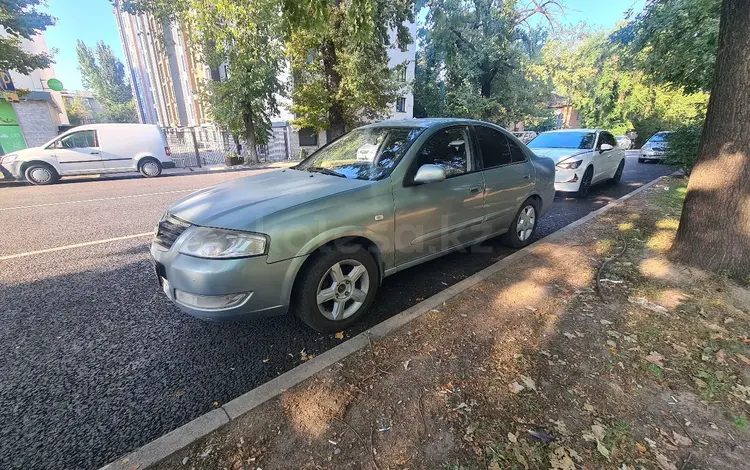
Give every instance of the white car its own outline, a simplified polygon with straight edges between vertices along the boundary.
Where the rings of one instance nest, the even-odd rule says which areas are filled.
[[[631,139],[626,136],[615,136],[616,140],[619,147],[623,149],[628,150],[632,148],[633,143]]]
[[[621,179],[625,164],[626,152],[618,146],[614,137],[610,132],[594,129],[567,129],[542,133],[526,145],[537,154],[551,158],[556,164],[555,187],[556,191],[573,193],[577,197],[586,197],[591,186],[605,181],[611,184],[617,184]]]
[[[662,131],[656,133],[646,141],[640,150],[638,158],[638,163],[643,163],[647,161],[661,161],[665,156],[667,150],[669,138],[671,137],[671,132]]]
[[[511,133],[522,142],[527,143],[537,136],[537,133],[533,131],[516,131]]]
[[[141,124],[90,124],[73,128],[41,146],[18,151],[4,156],[0,162],[4,176],[40,185],[55,183],[61,176],[110,173],[129,172],[138,171],[146,177],[158,177],[164,168],[172,168],[176,165],[170,158],[171,153],[162,130],[157,125]]]

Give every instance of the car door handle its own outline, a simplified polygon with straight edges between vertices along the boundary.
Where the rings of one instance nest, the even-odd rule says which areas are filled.
[[[528,175],[524,175],[523,178],[524,179],[530,179],[531,175],[527,174]]]
[[[101,153],[98,151],[92,151],[91,150],[90,155],[98,155]]]
[[[479,186],[474,186],[469,189],[469,193],[472,194],[476,194],[480,193],[481,189],[481,187]]]

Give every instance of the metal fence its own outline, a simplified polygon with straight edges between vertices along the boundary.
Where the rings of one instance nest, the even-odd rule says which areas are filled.
[[[244,159],[248,154],[244,139],[236,138],[230,133],[214,127],[201,126],[195,127],[163,128],[171,153],[171,157],[177,167],[199,167],[212,164],[224,163],[226,157],[240,156]],[[288,144],[286,127],[278,127],[274,126],[269,134],[268,144],[257,146],[257,151],[260,162],[282,161],[288,159]]]

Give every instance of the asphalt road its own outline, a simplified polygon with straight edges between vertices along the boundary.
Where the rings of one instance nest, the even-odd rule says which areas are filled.
[[[292,315],[264,320],[230,324],[209,324],[184,315],[168,302],[155,283],[148,257],[149,234],[171,202],[196,189],[249,174],[244,172],[162,177],[158,179],[128,178],[74,181],[47,187],[0,185],[0,413],[0,469],[95,469],[212,409],[212,402],[225,403],[301,363],[301,353],[317,355],[341,342],[330,335],[321,335],[307,328]],[[386,278],[367,321],[345,332],[348,338],[471,275],[512,252],[493,240]],[[641,164],[629,156],[621,185],[593,187],[588,200],[556,199],[550,214],[540,220],[537,237],[545,236],[651,180],[671,171],[661,165]],[[108,239],[103,243],[12,258],[7,256]],[[143,234],[135,239],[121,237]]]

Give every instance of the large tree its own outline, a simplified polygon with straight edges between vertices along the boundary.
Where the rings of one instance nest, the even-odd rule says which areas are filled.
[[[125,70],[123,64],[115,55],[111,47],[100,40],[93,49],[85,44],[82,40],[78,40],[77,51],[79,67],[82,77],[82,84],[92,92],[94,96],[104,109],[106,113],[98,119],[111,122],[138,122],[130,86],[126,80]]]
[[[281,0],[223,0],[219,2],[207,2],[199,0],[125,0],[121,2],[113,0],[115,4],[132,13],[150,13],[165,25],[174,21],[181,22],[186,28],[194,54],[209,65],[212,71],[213,79],[201,85],[201,99],[207,106],[213,119],[221,126],[234,134],[243,137],[246,143],[246,163],[258,162],[257,145],[267,142],[271,126],[271,117],[278,112],[278,96],[285,94],[285,86],[280,80],[283,67],[283,46],[281,34]]]
[[[422,76],[417,77],[415,95],[421,99],[427,97],[431,100],[420,104],[420,111],[430,115],[438,113],[489,120],[505,125],[522,120],[528,122],[540,121],[548,115],[547,106],[551,90],[545,80],[537,73],[540,50],[546,38],[546,32],[538,27],[531,28],[525,23],[532,15],[543,15],[553,21],[555,13],[559,12],[558,1],[530,2],[528,7],[513,0],[429,0],[427,4],[428,11],[419,65]],[[439,91],[445,99],[445,105],[436,100]],[[433,81],[438,78],[440,85],[436,87]]]
[[[5,34],[0,37],[0,70],[15,70],[23,74],[29,74],[32,70],[45,68],[52,63],[52,58],[46,53],[33,54],[23,49],[21,45],[22,39],[30,40],[34,36],[43,32],[49,26],[54,25],[55,19],[49,15],[38,10],[39,6],[43,5],[42,0],[1,0],[0,5],[0,26],[5,30]]]
[[[717,58],[707,116],[696,164],[691,175],[683,211],[672,253],[675,258],[686,263],[713,270],[719,270],[747,278],[750,274],[750,179],[750,79],[750,3],[746,0],[724,0],[722,4]]]
[[[413,0],[283,0],[283,9],[287,35],[286,44],[292,72],[292,110],[297,116],[295,123],[301,127],[307,126],[327,131],[329,138],[337,137],[362,121],[382,118],[406,84],[398,80],[398,72],[389,68],[388,47],[397,47],[405,51],[412,39],[406,23],[414,20]]]

